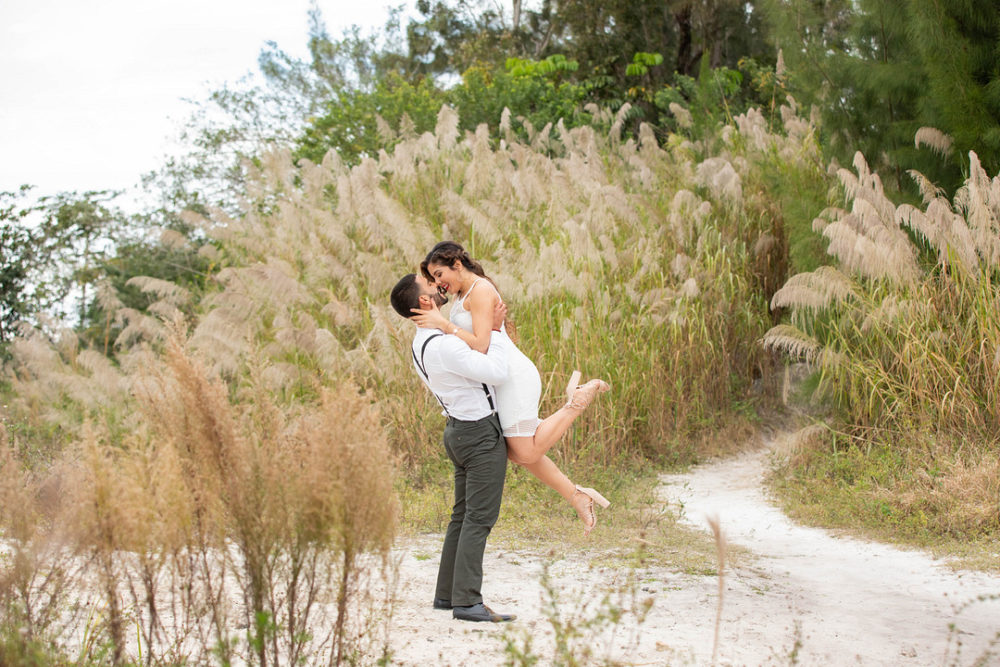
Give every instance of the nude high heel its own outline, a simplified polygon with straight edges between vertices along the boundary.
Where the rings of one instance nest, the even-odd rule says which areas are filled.
[[[581,374],[578,370],[574,370],[567,386],[567,396],[568,400],[565,407],[582,410],[589,406],[597,394],[606,392],[610,390],[610,385],[605,381],[598,379],[593,379],[581,386],[578,386]]]
[[[610,503],[605,497],[595,490],[591,488],[586,488],[576,485],[574,494],[571,503],[584,523],[585,531],[585,537],[589,535],[591,531],[596,525],[596,514],[594,510],[594,504],[595,502],[603,508],[609,507]],[[578,504],[578,499],[583,502]]]
[[[581,372],[578,370],[574,370],[568,383],[566,388],[567,400],[571,401],[574,393],[578,386],[581,378]]]

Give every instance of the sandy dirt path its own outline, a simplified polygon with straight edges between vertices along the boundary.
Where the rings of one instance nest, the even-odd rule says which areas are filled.
[[[768,501],[761,487],[769,455],[766,449],[698,467],[683,475],[663,476],[662,501],[683,508],[683,521],[708,531],[706,516],[717,515],[730,543],[743,546],[751,553],[727,573],[717,663],[724,665],[860,665],[975,665],[1000,631],[1000,601],[978,602],[958,612],[960,607],[979,596],[1000,596],[1000,577],[970,572],[955,572],[923,553],[834,535],[827,531],[795,525]],[[423,537],[400,548],[399,602],[391,630],[395,665],[504,665],[504,644],[509,641],[522,646],[524,636],[532,636],[532,649],[542,665],[553,664],[553,630],[544,609],[541,576],[546,556],[488,548],[484,597],[497,610],[517,612],[519,619],[513,624],[474,624],[451,620],[450,613],[430,610],[440,537]],[[718,587],[717,577],[674,573],[658,567],[639,571],[639,598],[652,598],[652,608],[642,625],[627,614],[614,633],[598,632],[578,639],[577,653],[589,645],[596,662],[607,659],[630,665],[711,665]],[[589,568],[589,553],[549,564],[549,573],[563,617],[590,618],[596,614],[604,591],[628,589],[626,568]],[[1000,645],[997,653],[980,664],[1000,665]]]

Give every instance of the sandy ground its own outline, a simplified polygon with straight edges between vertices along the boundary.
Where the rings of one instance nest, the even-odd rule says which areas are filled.
[[[926,554],[838,536],[825,531],[795,525],[767,501],[761,486],[769,451],[765,449],[696,468],[688,474],[663,476],[662,501],[683,508],[684,521],[708,531],[706,516],[717,515],[729,542],[747,548],[754,556],[741,558],[746,565],[727,571],[717,661],[721,665],[1000,665],[1000,645],[993,646],[998,654],[983,654],[1000,633],[1000,601],[967,603],[980,596],[1000,596],[1000,577],[970,572],[955,572]],[[628,568],[593,569],[587,564],[594,554],[582,552],[575,557],[548,564],[551,589],[555,591],[559,616],[581,631],[570,649],[577,657],[589,649],[592,657],[580,664],[611,662],[632,665],[711,665],[719,579],[647,567],[638,572],[638,584],[630,585]],[[507,643],[523,649],[527,637],[540,665],[566,664],[557,657],[542,578],[545,555],[487,548],[484,595],[494,609],[517,613],[518,620],[507,625],[454,621],[449,612],[431,610],[440,536],[426,536],[400,547],[399,599],[392,625],[393,665],[499,665],[505,663]],[[644,622],[627,613],[617,625],[593,620],[609,606],[600,602],[607,591],[633,591],[637,597],[619,601],[627,609],[638,609],[640,600],[653,600]]]

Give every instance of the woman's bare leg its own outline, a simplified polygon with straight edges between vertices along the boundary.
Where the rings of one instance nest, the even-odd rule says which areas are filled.
[[[539,480],[557,492],[569,502],[575,493],[575,486],[571,481],[556,465],[549,457],[543,456],[534,463],[518,463]]]
[[[539,461],[546,455],[548,451],[566,432],[578,416],[582,414],[582,410],[564,406],[541,422],[537,428],[534,436],[518,437],[507,437],[508,451],[512,453],[510,457],[513,462],[525,466]]]
[[[570,398],[569,402],[544,420],[540,422],[533,437],[506,437],[509,453],[514,452],[509,457],[514,462],[522,465],[535,463],[545,456],[548,451],[565,433],[580,414],[585,410],[596,395],[609,390],[609,385],[601,380],[592,380],[583,386],[575,387],[575,381],[579,374],[575,373],[568,391]]]
[[[535,463],[519,464],[533,474],[537,479],[556,491],[572,506],[584,525],[586,537],[597,522],[594,514],[592,498],[585,493],[577,490],[577,486],[561,471],[549,457],[543,456]],[[508,456],[512,457],[509,451]]]

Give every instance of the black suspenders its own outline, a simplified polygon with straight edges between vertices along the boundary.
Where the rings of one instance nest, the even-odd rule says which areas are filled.
[[[421,373],[427,382],[428,388],[430,388],[430,380],[424,364],[424,357],[427,346],[434,338],[442,336],[444,334],[438,333],[430,336],[426,339],[421,348],[420,358],[418,359],[414,349],[411,347],[411,354]],[[496,411],[493,398],[486,383],[482,383],[482,387],[487,399],[491,413]],[[451,416],[444,403],[438,395],[431,390],[433,394],[448,416]]]
[[[423,361],[427,345],[435,338],[444,335],[439,333],[429,336],[422,345],[419,361],[414,350],[411,345],[411,351],[414,360],[425,379],[430,390],[430,385],[429,376],[425,368]],[[451,416],[444,403],[436,393],[431,389],[432,393],[448,416]]]

